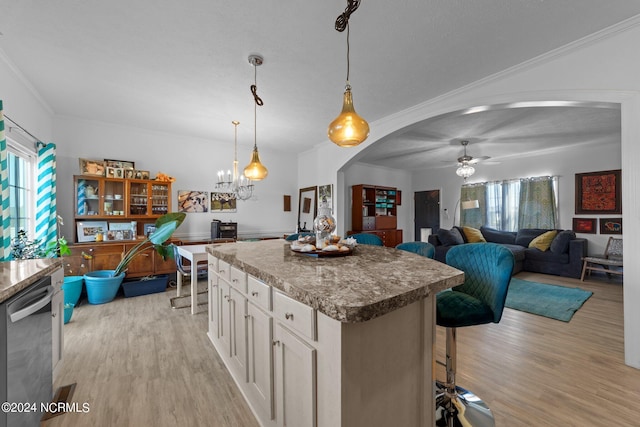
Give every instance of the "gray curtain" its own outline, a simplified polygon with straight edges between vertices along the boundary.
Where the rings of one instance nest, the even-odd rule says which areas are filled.
[[[487,219],[486,190],[486,186],[484,182],[479,184],[467,184],[462,186],[459,204],[460,225],[469,227],[478,228],[485,224]],[[479,204],[479,208],[467,209],[463,209],[463,202],[477,200]]]
[[[555,199],[554,182],[554,177],[538,177],[534,178],[520,179],[520,199],[518,219],[518,228],[536,228],[551,229],[556,228],[556,220],[557,216]]]

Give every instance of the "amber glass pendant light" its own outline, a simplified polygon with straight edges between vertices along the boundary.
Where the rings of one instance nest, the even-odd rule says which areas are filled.
[[[257,106],[263,106],[263,101],[257,94],[257,67],[263,64],[263,57],[256,55],[250,55],[248,59],[250,64],[254,66],[254,83],[251,87],[251,91],[253,95],[255,103],[254,106],[254,146],[250,164],[245,167],[244,171],[244,175],[252,181],[259,181],[267,177],[268,171],[266,167],[261,163],[257,146]]]
[[[370,129],[367,121],[357,114],[354,108],[349,77],[350,66],[349,25],[348,21],[350,16],[359,6],[361,0],[348,0],[348,4],[345,10],[337,19],[335,25],[336,30],[341,32],[347,29],[347,75],[345,91],[343,97],[343,104],[341,114],[329,124],[328,133],[329,140],[342,147],[352,147],[360,144],[368,137]]]

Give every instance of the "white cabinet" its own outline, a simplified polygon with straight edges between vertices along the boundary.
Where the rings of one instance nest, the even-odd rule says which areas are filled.
[[[208,335],[211,340],[217,340],[220,336],[219,324],[220,310],[220,296],[218,282],[218,278],[213,270],[210,267],[208,277]]]
[[[274,402],[273,398],[274,394],[273,355],[272,345],[273,341],[273,319],[270,314],[264,311],[250,301],[248,307],[248,378],[249,392],[253,400],[257,403],[256,410],[259,410],[264,418],[270,420],[274,419]]]
[[[51,284],[54,288],[54,294],[51,302],[52,306],[52,362],[53,374],[54,380],[57,373],[57,368],[63,357],[64,343],[64,291],[61,289],[64,281],[64,273],[62,269],[57,269],[51,276]]]
[[[278,322],[276,326],[276,333],[274,345],[275,349],[275,365],[277,410],[276,417],[278,427],[316,427],[316,350]]]
[[[316,380],[316,350],[312,344],[316,336],[316,311],[274,290],[269,285],[225,262],[209,256],[209,337],[262,425],[270,427],[313,427],[317,425]]]
[[[236,371],[239,380],[246,382],[248,380],[247,373],[247,300],[245,296],[232,287],[230,290],[228,303],[229,305],[230,327],[231,331],[230,340],[230,345],[231,367]]]

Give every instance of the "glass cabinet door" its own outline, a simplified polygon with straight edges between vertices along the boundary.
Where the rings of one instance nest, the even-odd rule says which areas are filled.
[[[76,204],[75,208],[76,216],[96,216],[101,214],[100,184],[101,180],[90,178],[78,177],[76,180],[76,198]]]
[[[124,180],[113,180],[105,179],[103,182],[103,193],[102,204],[103,214],[109,216],[123,216],[126,214],[125,209],[125,205]]]
[[[163,215],[169,212],[169,197],[170,193],[168,184],[158,183],[155,182],[151,184],[152,197],[151,198],[151,210],[153,215]]]
[[[139,216],[140,215],[149,215],[149,205],[148,182],[143,182],[129,181],[129,215]]]

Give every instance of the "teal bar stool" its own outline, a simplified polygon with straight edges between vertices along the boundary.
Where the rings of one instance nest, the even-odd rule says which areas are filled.
[[[375,234],[365,233],[355,234],[347,236],[353,238],[354,238],[358,244],[363,244],[379,246],[383,246],[383,242],[381,238]]]
[[[401,243],[396,246],[396,249],[412,252],[417,254],[428,258],[433,259],[435,255],[435,247],[432,243],[415,241],[416,242],[407,242]]]
[[[454,246],[446,254],[446,264],[465,272],[465,280],[463,284],[436,294],[436,325],[446,327],[446,383],[436,382],[436,425],[449,427],[468,426],[495,426],[493,415],[487,405],[472,393],[456,385],[455,379],[456,369],[456,328],[500,322],[515,261],[512,252],[497,243],[474,243]]]

